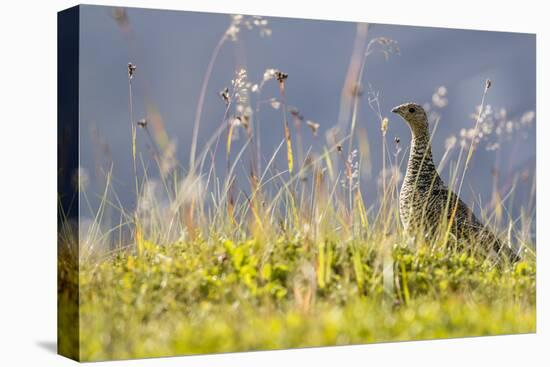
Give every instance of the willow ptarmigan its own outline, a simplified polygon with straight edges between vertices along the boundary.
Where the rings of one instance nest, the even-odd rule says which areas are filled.
[[[434,238],[441,233],[441,223],[451,223],[451,233],[458,244],[469,242],[468,248],[482,251],[486,254],[497,254],[502,255],[512,261],[516,261],[520,258],[511,248],[500,241],[495,234],[480,222],[473,213],[471,209],[450,190],[446,186],[437,171],[432,155],[429,128],[427,116],[423,108],[417,104],[411,103],[405,103],[391,110],[399,115],[407,122],[412,134],[412,139],[409,158],[406,173],[401,189],[399,200],[399,209],[401,220],[407,233],[412,236],[420,235],[429,240]],[[456,210],[453,221],[450,220],[456,204]]]

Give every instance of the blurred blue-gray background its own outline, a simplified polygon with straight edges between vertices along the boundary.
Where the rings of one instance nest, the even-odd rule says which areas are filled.
[[[133,84],[135,119],[150,116],[153,111],[161,117],[169,138],[177,141],[176,156],[186,170],[189,156],[194,116],[204,75],[213,50],[230,23],[230,15],[173,11],[83,6],[81,14],[80,79],[81,167],[89,172],[88,197],[97,206],[96,194],[101,194],[104,182],[98,170],[113,164],[113,183],[123,205],[130,207],[134,205],[131,137],[129,123],[127,62],[131,62],[138,66]],[[368,58],[362,83],[365,93],[360,97],[358,127],[367,131],[372,154],[372,176],[362,182],[364,196],[377,195],[376,179],[381,169],[382,142],[378,117],[369,107],[366,93],[369,83],[379,94],[381,113],[389,118],[388,141],[393,152],[393,138],[398,136],[404,149],[408,146],[410,135],[405,123],[389,112],[393,106],[409,101],[432,104],[432,96],[440,86],[445,86],[448,105],[440,109],[441,119],[434,138],[434,157],[439,162],[445,151],[445,142],[450,135],[459,138],[461,129],[474,127],[470,115],[480,103],[486,78],[493,80],[486,101],[496,111],[506,108],[506,120],[520,121],[525,112],[535,111],[535,35],[525,34],[371,24],[368,29],[368,39],[384,36],[398,42],[401,55],[391,55],[386,61],[381,53]],[[287,73],[286,94],[288,104],[297,107],[305,118],[321,124],[316,138],[305,127],[303,133],[304,147],[319,152],[326,143],[324,133],[338,122],[341,95],[356,36],[357,23],[277,18],[266,18],[272,33],[270,37],[261,37],[258,31],[242,29],[238,34],[239,42],[227,42],[220,51],[207,89],[199,136],[199,150],[222,122],[225,106],[217,93],[229,85],[237,67],[245,65],[251,82],[260,82],[266,68],[277,68]],[[462,196],[470,203],[476,201],[488,206],[493,190],[493,174],[499,174],[498,185],[503,194],[516,183],[514,211],[528,200],[535,175],[535,121],[519,128],[492,151],[480,145],[468,174]],[[283,139],[281,112],[264,105],[261,117],[262,151],[268,158]],[[138,149],[152,176],[158,175],[151,158],[149,141],[142,131],[138,130]],[[263,91],[262,98],[280,97],[276,83],[271,83]],[[277,159],[278,167],[285,169],[285,152],[283,148]],[[241,131],[241,139],[234,142],[236,152],[245,140]],[[221,147],[219,160],[223,169],[225,149]],[[245,175],[249,167],[239,167],[236,174]]]

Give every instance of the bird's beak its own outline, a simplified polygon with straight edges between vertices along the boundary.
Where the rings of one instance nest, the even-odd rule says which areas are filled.
[[[394,107],[391,111],[393,113],[399,113],[400,109],[400,106],[396,106],[398,107]]]

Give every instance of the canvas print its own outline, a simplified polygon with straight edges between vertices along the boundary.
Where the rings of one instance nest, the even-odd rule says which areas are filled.
[[[88,361],[342,345],[536,332],[536,309],[535,34],[529,34],[348,22],[83,5],[58,13],[58,353],[77,360]]]

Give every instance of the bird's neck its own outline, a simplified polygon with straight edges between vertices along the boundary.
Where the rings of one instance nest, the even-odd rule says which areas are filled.
[[[436,169],[435,165],[433,161],[431,146],[430,137],[428,132],[412,132],[412,139],[408,165],[407,168],[407,174],[416,174],[420,172],[434,172]]]

